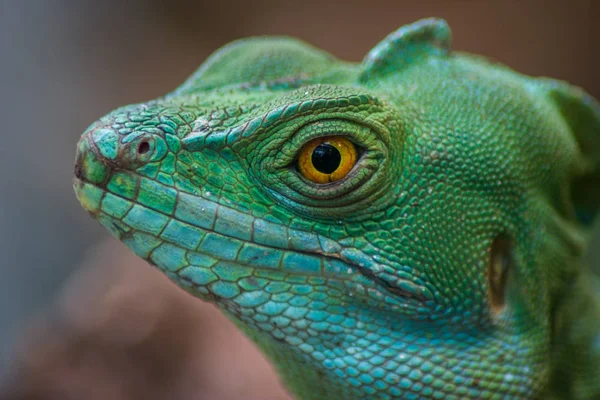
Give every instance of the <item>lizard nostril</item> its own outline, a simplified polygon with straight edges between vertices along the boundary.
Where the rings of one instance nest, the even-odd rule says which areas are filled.
[[[147,141],[143,141],[139,144],[138,149],[138,153],[141,154],[145,154],[149,152],[150,150],[150,145]]]
[[[491,246],[490,259],[488,270],[488,296],[492,312],[496,315],[500,313],[504,308],[506,303],[506,289],[509,271],[513,267],[514,261],[512,251],[512,244],[508,238],[502,234],[494,239]]]

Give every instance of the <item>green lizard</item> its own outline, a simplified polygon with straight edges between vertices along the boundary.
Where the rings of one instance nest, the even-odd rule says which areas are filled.
[[[179,89],[157,100],[117,109],[89,127],[78,144],[74,188],[83,207],[115,236],[191,294],[216,304],[259,346],[275,366],[286,387],[299,399],[524,399],[529,398],[600,399],[600,307],[592,275],[582,262],[591,224],[600,204],[600,104],[579,89],[552,79],[531,78],[475,56],[450,52],[450,29],[442,19],[426,19],[398,29],[369,52],[362,63],[343,62],[300,41],[288,38],[255,38],[237,41],[215,52]]]

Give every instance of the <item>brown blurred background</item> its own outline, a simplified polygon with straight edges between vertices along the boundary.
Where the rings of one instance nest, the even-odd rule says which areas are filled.
[[[164,94],[179,85],[213,50],[234,39],[251,35],[282,34],[300,37],[345,59],[359,61],[372,46],[397,27],[423,17],[436,16],[447,18],[454,32],[454,48],[492,57],[524,73],[566,79],[600,98],[600,2],[594,0],[532,1],[439,0],[326,2],[322,0],[252,2],[233,0],[225,2],[182,1],[52,0],[0,0],[0,114],[2,123],[0,157],[0,399],[286,399],[269,366],[256,351],[216,310],[183,293],[105,234],[77,204],[71,188],[72,165],[77,138],[91,122],[119,105],[144,101]],[[598,233],[589,258],[595,269],[600,271],[600,241]]]

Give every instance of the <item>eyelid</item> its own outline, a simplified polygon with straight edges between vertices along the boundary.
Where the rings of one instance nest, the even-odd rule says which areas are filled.
[[[311,122],[299,128],[279,147],[275,150],[280,154],[273,161],[271,165],[274,169],[293,167],[296,162],[303,147],[311,141],[321,137],[341,136],[346,138],[354,144],[358,153],[357,160],[360,160],[363,153],[369,148],[368,143],[372,143],[372,130],[367,126],[356,123],[352,121],[339,119],[325,119]]]

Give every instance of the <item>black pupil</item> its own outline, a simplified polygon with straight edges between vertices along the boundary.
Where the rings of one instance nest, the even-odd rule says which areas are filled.
[[[314,150],[312,154],[312,163],[316,170],[324,174],[330,174],[334,172],[339,166],[341,162],[341,155],[338,149],[332,145],[328,143],[322,143],[317,146]]]
[[[148,142],[144,141],[139,144],[138,151],[139,154],[143,154],[147,153],[150,149],[150,146]]]

